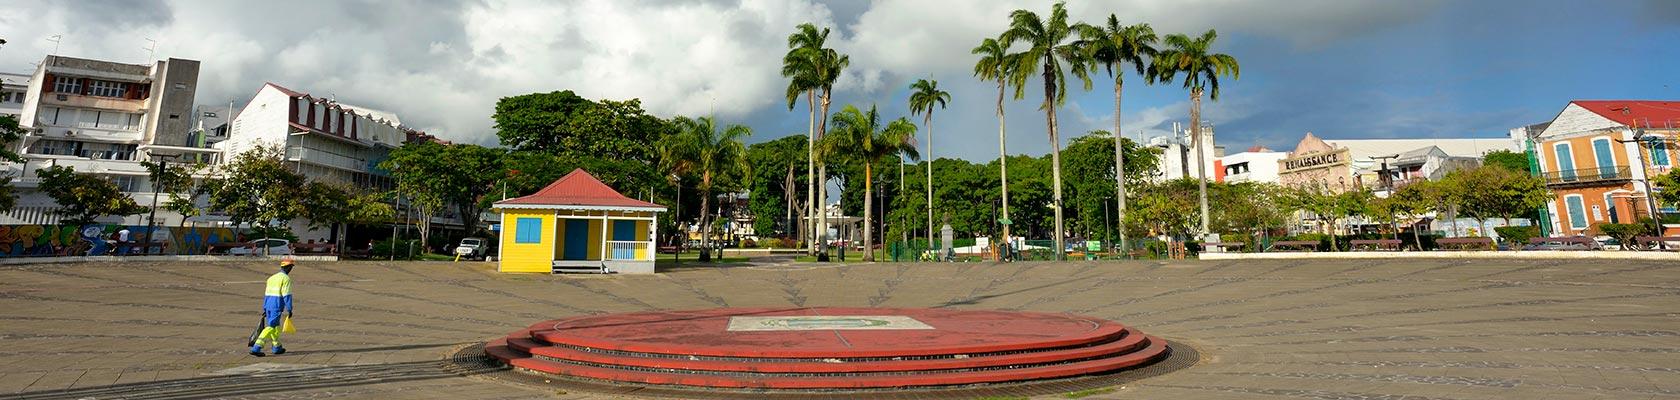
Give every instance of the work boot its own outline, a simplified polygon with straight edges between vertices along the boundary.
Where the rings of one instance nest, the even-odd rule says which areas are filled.
[[[256,357],[263,357],[266,355],[262,352],[260,347],[254,347],[250,350],[249,354]]]
[[[276,355],[280,355],[285,353],[286,351],[283,347],[275,346],[273,350],[273,354]]]

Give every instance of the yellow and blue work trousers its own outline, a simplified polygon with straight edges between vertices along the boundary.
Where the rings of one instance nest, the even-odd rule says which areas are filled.
[[[266,344],[277,350],[282,348],[279,338],[283,319],[292,308],[291,281],[289,275],[282,272],[273,275],[267,279],[266,283],[263,308],[264,316],[264,328],[259,334],[251,350],[253,352],[260,352]]]

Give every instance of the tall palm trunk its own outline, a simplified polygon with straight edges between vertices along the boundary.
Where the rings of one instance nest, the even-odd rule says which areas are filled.
[[[863,239],[864,249],[863,261],[868,262],[875,261],[873,250],[873,231],[871,222],[873,217],[872,168],[873,162],[865,162],[865,188],[863,229],[864,231]]]
[[[1001,215],[1003,220],[1009,221],[1009,203],[1007,173],[1007,161],[1005,119],[1004,103],[1006,86],[1000,76],[1000,82],[997,103],[997,113],[999,121],[1000,174],[1001,190]],[[1011,239],[1010,224],[1003,224],[1002,233],[1004,243],[1012,244]]]
[[[1114,138],[1117,190],[1116,194],[1118,237],[1117,250],[1124,251],[1128,250],[1124,221],[1126,206],[1126,193],[1124,183],[1125,171],[1124,167],[1122,122],[1121,124],[1122,111],[1121,107],[1123,84],[1117,74],[1114,87],[1115,103],[1115,124]]]
[[[933,154],[933,129],[931,123],[932,109],[930,105],[927,113],[924,117],[924,124],[928,129],[926,158],[927,162],[926,175],[926,205],[928,241],[929,249],[934,248],[935,238],[933,211],[933,190],[932,168],[935,158]]]
[[[709,262],[711,253],[710,238],[711,224],[709,202],[711,195],[710,188],[702,190],[702,206],[700,214],[701,251],[698,260],[700,262]]]
[[[827,243],[826,236],[829,225],[826,210],[827,179],[826,170],[826,162],[819,160],[818,165],[818,186],[817,195],[821,205],[818,207],[819,215],[819,223],[817,239],[823,243],[822,247],[825,254]],[[828,118],[831,101],[831,91],[825,88],[820,101],[822,119],[817,121],[817,134],[819,138],[826,135],[826,122]]]
[[[895,195],[893,203],[896,209],[897,204],[902,204],[902,195],[905,190],[905,163],[901,153],[899,160],[900,164],[899,190]],[[900,246],[908,246],[908,231],[907,216],[901,212],[900,230],[901,228],[901,242]]]
[[[814,256],[817,248],[814,238],[813,224],[809,220],[812,215],[813,200],[816,192],[815,187],[815,149],[814,145],[816,121],[815,90],[807,90],[807,103],[810,116],[808,135],[808,148],[807,185],[805,211],[804,217],[801,222],[801,235],[806,242],[808,255]]]
[[[1049,139],[1052,146],[1053,202],[1055,238],[1054,236],[1056,260],[1065,260],[1065,245],[1063,215],[1063,203],[1059,138],[1057,128],[1056,105],[1054,98],[1056,85],[1054,71],[1054,65],[1050,63],[1047,55],[1047,60],[1043,74],[1046,100],[1045,105]]]
[[[1194,87],[1191,91],[1192,106],[1191,110],[1192,138],[1196,153],[1196,163],[1199,191],[1200,223],[1200,233],[1206,236],[1209,232],[1209,216],[1207,194],[1206,168],[1204,158],[1205,150],[1202,142],[1201,125],[1199,121],[1200,114],[1202,89]]]

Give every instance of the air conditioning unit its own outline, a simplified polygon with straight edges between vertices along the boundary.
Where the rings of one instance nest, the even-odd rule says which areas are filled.
[[[66,137],[75,136],[76,132],[72,130],[66,130],[64,134]]]

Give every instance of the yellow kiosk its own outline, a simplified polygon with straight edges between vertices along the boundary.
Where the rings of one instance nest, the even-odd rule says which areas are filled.
[[[498,259],[500,272],[529,273],[583,272],[588,273],[654,273],[655,246],[652,238],[657,238],[657,213],[667,210],[664,206],[626,197],[582,169],[577,169],[531,195],[496,202],[491,208],[503,215]]]

